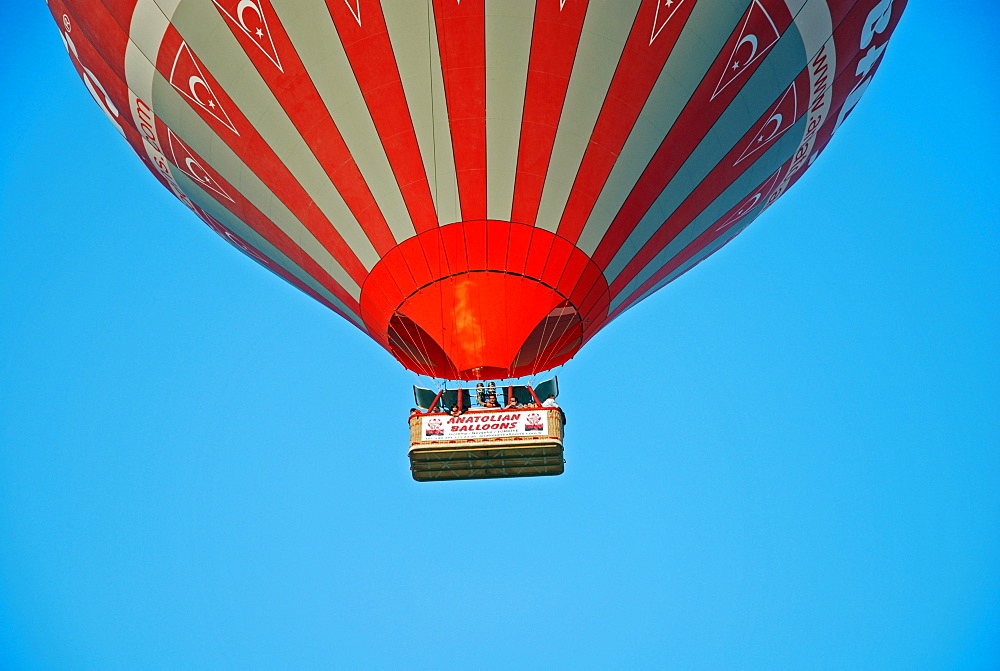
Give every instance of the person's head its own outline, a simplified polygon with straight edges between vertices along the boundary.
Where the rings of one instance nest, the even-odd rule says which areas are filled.
[[[497,395],[493,393],[492,393],[488,395],[488,399],[492,402],[496,402],[497,400]]]
[[[410,410],[410,414],[414,414],[419,412],[419,410],[417,408],[413,407]]]
[[[450,414],[456,416],[460,414],[460,409],[456,406],[451,409]]]

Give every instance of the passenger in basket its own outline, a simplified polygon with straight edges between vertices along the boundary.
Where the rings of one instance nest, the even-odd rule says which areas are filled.
[[[456,406],[451,409],[451,410],[449,414],[452,416],[458,416],[462,414],[462,410]]]
[[[415,407],[410,409],[410,413],[409,413],[411,417],[416,415],[420,415],[421,411],[417,408],[416,409]]]
[[[563,427],[566,423],[566,417],[565,412],[563,411],[555,400],[555,395],[550,394],[542,404],[542,407],[549,408],[558,409]]]
[[[497,397],[495,393],[490,393],[484,405],[485,408],[493,409],[500,408],[500,406],[497,400]]]
[[[513,395],[510,395],[508,399],[506,404],[504,405],[503,409],[507,410],[511,410],[516,409],[520,407]]]

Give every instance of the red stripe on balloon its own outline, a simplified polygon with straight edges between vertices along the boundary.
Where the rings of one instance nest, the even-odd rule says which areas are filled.
[[[124,77],[124,62],[128,40],[114,17],[108,14],[98,0],[77,0],[64,3],[59,0],[50,0],[48,5],[59,26],[73,65],[103,111],[122,132],[133,151],[159,182],[192,209],[196,207],[176,183],[156,132],[155,121],[149,104],[129,89]],[[67,4],[75,5],[77,9],[71,9]],[[135,97],[135,110],[131,100]]]
[[[103,5],[101,9],[111,15],[120,26],[127,33],[134,12],[139,0],[94,0],[88,4],[95,5]],[[68,0],[67,4],[71,5],[80,4],[73,0]]]
[[[625,201],[596,250],[593,259],[602,267],[606,267],[646,212],[736,96],[740,89],[765,59],[763,54],[755,60],[743,63],[740,45],[745,43],[746,36],[756,30],[767,37],[756,40],[761,50],[770,48],[790,25],[792,19],[783,3],[771,4],[772,11],[768,12],[755,0],[737,23],[731,35],[685,107],[660,145],[649,164]]]
[[[380,4],[371,0],[348,2],[341,0],[327,0],[327,5],[368,108],[416,231],[421,232],[438,226],[436,212],[413,124]]]
[[[72,17],[72,28],[69,33],[75,39],[79,30],[83,30],[96,53],[116,75],[125,82],[124,59],[127,45],[129,41],[126,30],[121,26],[119,17],[110,13],[100,0],[49,0],[48,5],[60,26],[65,29],[62,18],[64,13]],[[134,4],[136,0],[117,0],[118,5],[124,2]]]
[[[256,135],[258,154],[269,155],[271,161],[264,173],[277,174],[279,181],[291,182],[291,188],[304,207],[290,208],[317,237],[359,285],[367,273],[360,262],[301,187],[291,176],[263,140]],[[80,6],[75,15],[83,17],[88,34],[100,34],[100,41],[107,50],[101,53],[106,63],[113,68],[121,79],[125,79],[124,62],[125,50],[129,41],[127,30],[135,4],[134,0],[120,0],[111,4],[116,14],[110,14],[106,5],[95,0],[77,0],[71,4]],[[199,73],[205,76],[213,92],[233,115],[224,117],[230,121],[236,118],[247,131],[241,138],[245,143],[248,135],[252,140],[256,133],[222,89],[212,78],[202,64],[198,63]],[[215,128],[230,135],[227,144],[250,165],[245,153],[232,143],[232,131],[216,117],[208,114],[192,103],[191,107]],[[173,60],[165,55],[173,52],[161,46],[157,70],[168,80]],[[164,43],[170,40],[174,42],[174,48],[179,51],[181,39],[171,25],[164,36]],[[275,184],[261,177],[277,195],[281,193]],[[113,59],[108,59],[107,52],[121,54]],[[255,172],[260,177],[261,171],[259,167]]]
[[[884,43],[895,28],[902,11],[894,12],[887,22],[864,49],[858,49],[862,36],[872,32],[871,16],[875,3],[871,1],[857,5],[847,15],[841,14],[842,20],[834,31],[835,52],[842,57],[838,59],[835,78],[833,79],[831,108],[820,122],[819,128],[806,130],[815,135],[815,142],[808,156],[796,154],[783,164],[780,172],[783,176],[794,164],[797,168],[792,175],[784,177],[784,183],[767,194],[771,202],[799,179],[809,165],[830,141],[837,121],[859,79],[859,72],[868,77],[873,75],[880,61],[868,64],[866,60],[875,54],[871,51]],[[725,234],[738,221],[733,219],[733,213],[741,207],[742,202],[681,251],[684,258],[679,263],[672,259],[630,295],[609,317],[609,321],[640,299],[643,294],[714,240]],[[641,258],[651,260],[670,240],[663,236],[658,247],[644,248],[627,267],[632,266]],[[623,272],[612,284],[612,295],[619,292],[628,284],[618,281],[627,273]],[[804,90],[817,84],[800,75],[798,84]],[[727,159],[739,158],[741,144],[738,143]],[[745,144],[760,126],[759,121],[741,142]],[[722,176],[717,179],[727,184],[734,178]],[[702,184],[717,181],[710,175]],[[671,224],[671,216],[658,234]],[[688,222],[698,215],[689,213],[687,217]],[[804,104],[804,113],[808,113],[809,104]],[[728,165],[725,160],[718,167]],[[633,278],[638,272],[629,272]]]
[[[128,86],[122,77],[124,70],[124,58],[127,41],[119,30],[120,25],[94,1],[89,8],[82,1],[74,4],[83,5],[78,15],[58,0],[50,0],[49,7],[57,21],[68,33],[77,56],[71,58],[81,77],[91,77],[108,97],[103,103],[119,113],[115,118],[124,132],[125,138],[143,163],[164,187],[175,192],[180,190],[176,182],[167,182],[171,169],[165,162],[170,149],[161,147],[160,140],[168,131],[167,126],[150,114],[133,116]],[[348,306],[359,309],[357,302],[331,277],[314,263],[311,271],[304,268],[312,260],[294,243],[263,215],[244,217],[249,205],[238,192],[199,157],[185,147],[191,158],[206,168],[210,181],[227,195],[205,189],[219,202],[287,257],[329,290]],[[206,217],[227,231],[231,242],[238,239],[242,244],[241,249],[271,270],[345,317],[350,317],[226,227],[209,216],[189,198],[187,204],[218,233],[223,234]],[[152,146],[154,152],[162,157],[156,164],[149,158],[146,143]],[[90,39],[93,34],[102,35],[100,52]],[[148,105],[140,99],[136,104],[142,110],[149,110]],[[143,120],[137,126],[135,118]]]
[[[82,20],[77,18],[78,14],[67,7],[59,0],[49,0],[48,6],[59,27],[72,64],[88,89],[92,89],[100,99],[96,102],[114,121],[123,132],[126,140],[139,157],[154,173],[164,186],[168,186],[167,182],[152,166],[144,151],[142,130],[138,128],[130,112],[129,91],[122,74],[124,70],[120,63],[123,59],[126,41],[122,39],[118,44],[109,45],[106,39],[99,50],[92,40],[101,33],[93,32],[100,24],[93,15],[81,14]],[[104,55],[108,53],[120,54],[120,58],[110,60]],[[119,67],[114,67],[113,61],[119,61]],[[111,20],[105,13],[104,19]]]
[[[209,90],[204,92],[196,83],[189,86],[198,94],[182,95],[193,111],[200,116],[226,145],[230,148],[321,243],[360,286],[368,272],[353,251],[308,193],[296,179],[203,64],[171,24],[165,32],[156,63],[156,69],[169,81],[173,72],[176,87],[181,88],[190,81],[182,79],[190,72],[206,80]],[[175,71],[175,63],[183,63],[192,70]],[[215,112],[208,101],[214,102],[223,111]]]
[[[216,219],[199,208],[196,213],[210,228],[234,247],[265,268],[343,317],[363,331],[367,333],[360,316],[346,312],[324,297],[311,287],[292,274],[280,265]]]
[[[256,0],[256,5],[241,5],[235,0],[219,0],[215,6],[272,93],[313,154],[379,254],[384,254],[395,245],[396,241],[358,166],[306,69],[268,0]],[[255,7],[253,12],[247,11],[249,7]]]
[[[748,131],[685,199],[631,258],[611,284],[612,295],[619,293],[644,268],[682,231],[731,184],[753,164],[752,154],[742,160],[760,133],[774,109],[773,104],[759,120],[754,123]],[[791,98],[794,93],[786,95],[790,91],[808,91],[809,79],[807,70],[803,70],[788,90],[775,103]],[[796,106],[790,106],[792,118],[785,121],[785,130],[791,127],[807,112],[808,106],[803,102]],[[766,146],[770,146],[779,138],[775,138]]]
[[[540,2],[536,4],[520,135],[512,212],[512,221],[535,225],[545,180],[588,5],[588,0],[580,0],[563,4],[554,2]]]
[[[464,220],[485,219],[487,210],[486,151],[486,68],[485,45],[485,13],[484,0],[433,0],[434,14],[451,135],[462,216]]]
[[[660,269],[637,289],[630,293],[629,297],[608,316],[608,321],[612,320],[625,310],[632,306],[650,289],[719,238],[725,236],[730,229],[742,220],[741,214],[744,216],[766,200],[776,186],[781,177],[792,163],[790,158],[779,170],[763,182],[746,198],[735,206],[716,222],[697,237],[686,247],[673,257]],[[750,210],[741,213],[741,208],[745,208],[747,200],[752,198],[760,193],[759,199]]]
[[[558,233],[575,243],[578,239],[615,163],[631,132],[697,0],[676,0],[672,2],[644,3],[640,6],[584,155],[559,224]]]
[[[166,146],[164,150],[178,170],[184,173],[194,181],[199,182],[198,175],[202,176],[202,188],[224,207],[257,232],[282,253],[332,293],[354,312],[360,314],[360,304],[345,290],[310,256],[295,243],[287,234],[247,199],[212,167],[210,163],[181,141],[161,119],[157,118],[156,123],[158,135]],[[189,158],[197,164],[198,172],[192,175],[191,165],[181,166],[182,157]],[[214,184],[215,188],[206,184]]]
[[[608,317],[605,323],[609,322],[626,310],[632,307],[645,298],[645,294],[671,273],[717,240],[727,235],[733,227],[740,224],[741,219],[739,211],[743,205],[743,200],[695,239],[684,249],[638,288],[630,293],[628,298],[619,305]],[[789,179],[786,189],[798,181],[805,171],[800,169],[789,177],[786,174],[795,158],[787,160],[776,173],[779,178]],[[833,124],[833,120],[824,126],[824,132],[820,132],[814,152],[817,155],[823,151],[832,137],[829,131]],[[769,183],[773,181],[773,176],[767,179],[752,193],[762,192],[769,199],[776,197]],[[736,237],[734,233],[730,238],[699,262],[704,261]],[[684,274],[699,264],[695,265],[680,274]],[[830,115],[834,120],[837,109]]]

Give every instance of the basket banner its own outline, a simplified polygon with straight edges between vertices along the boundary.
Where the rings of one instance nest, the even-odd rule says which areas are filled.
[[[457,416],[439,415],[425,416],[421,418],[421,441],[431,441],[498,438],[503,437],[534,436],[547,435],[547,414],[545,409],[530,409],[528,410],[487,412],[473,411]]]

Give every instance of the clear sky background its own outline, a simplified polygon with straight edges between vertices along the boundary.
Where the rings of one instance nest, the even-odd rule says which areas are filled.
[[[0,60],[0,652],[2,669],[595,668],[1000,669],[1000,246],[998,238],[1000,79],[996,67],[1000,11],[992,0],[935,4],[912,0],[865,97],[807,176],[728,247],[609,326],[559,373],[568,422],[566,474],[553,478],[418,484],[408,474],[406,415],[415,378],[352,326],[229,247],[154,181],[104,117],[78,79],[43,2],[11,3]]]

